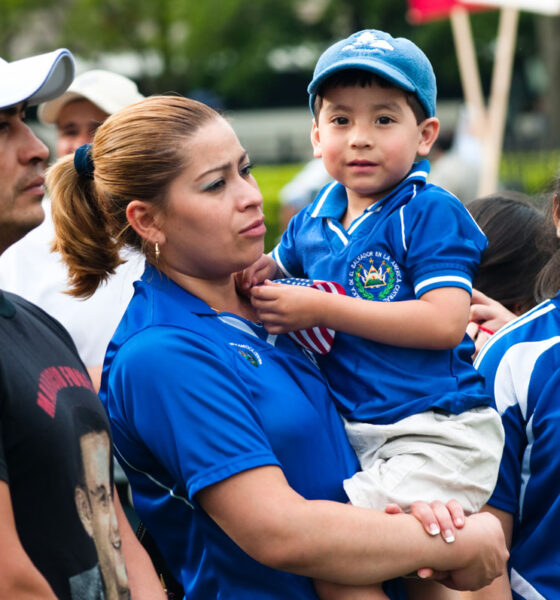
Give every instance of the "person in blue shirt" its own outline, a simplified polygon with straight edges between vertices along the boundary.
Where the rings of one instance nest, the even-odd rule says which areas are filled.
[[[457,529],[454,545],[426,533],[435,511],[423,504],[424,516],[386,514],[349,505],[341,482],[356,471],[358,464],[319,368],[289,337],[270,335],[259,321],[250,301],[236,289],[234,274],[250,265],[263,253],[265,229],[261,197],[248,156],[228,122],[209,107],[182,97],[152,97],[117,112],[100,125],[92,144],[55,163],[48,175],[58,247],[68,264],[74,294],[88,296],[120,262],[120,250],[126,245],[145,252],[147,267],[106,353],[100,393],[112,425],[115,453],[131,483],[134,506],[189,600],[226,599],[317,599],[311,578],[318,577],[354,587],[375,583],[429,567],[450,586],[463,589],[484,586],[502,571],[507,555],[498,521],[490,515],[467,517],[466,527]],[[394,599],[403,597],[396,581],[386,591]],[[456,517],[447,513],[449,527]]]
[[[333,390],[350,439],[363,469],[343,484],[353,505],[380,509],[394,503],[407,511],[415,499],[445,502],[455,497],[468,513],[479,511],[494,489],[503,445],[503,428],[471,360],[474,345],[466,334],[472,281],[487,243],[484,235],[459,200],[444,189],[425,183],[430,163],[415,158],[428,155],[440,128],[435,114],[436,80],[429,60],[411,41],[374,30],[359,31],[327,49],[319,58],[308,90],[314,118],[311,137],[316,157],[321,157],[334,181],[323,188],[313,203],[293,217],[278,246],[241,277],[241,285],[252,286],[249,291],[257,313],[271,334],[321,326],[337,331],[332,350],[318,359]],[[325,294],[311,288],[272,282],[257,285],[268,277],[292,277],[334,281],[345,286],[346,295]]]
[[[536,600],[560,597],[560,546],[556,538],[560,523],[559,497],[560,493],[558,446],[560,439],[560,397],[559,390],[560,343],[560,254],[557,250],[537,276],[536,294],[547,299],[499,329],[482,348],[474,364],[484,377],[487,391],[493,396],[505,428],[505,446],[496,488],[485,509],[500,518],[510,550],[509,572],[478,592],[464,595],[471,600],[487,600],[498,598],[521,600]],[[483,305],[487,310],[483,317],[496,322],[504,318],[503,307],[489,300]],[[560,183],[556,181],[552,215],[557,234],[560,238],[560,207],[558,199]]]

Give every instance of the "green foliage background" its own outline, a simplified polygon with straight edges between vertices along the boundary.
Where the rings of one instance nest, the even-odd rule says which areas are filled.
[[[450,23],[447,19],[417,26],[406,21],[407,0],[157,0],[0,0],[0,56],[9,60],[31,53],[65,45],[78,56],[94,62],[106,54],[133,53],[141,60],[156,62],[160,66],[145,68],[139,85],[145,94],[172,90],[184,94],[201,89],[208,90],[223,100],[225,106],[232,109],[305,104],[305,89],[317,57],[330,43],[361,28],[385,29],[396,36],[407,36],[422,47],[432,62],[438,77],[439,97],[459,98],[462,93]],[[495,10],[471,15],[471,23],[483,84],[486,90],[490,79],[499,12]],[[534,14],[521,13],[516,55],[517,65],[536,52]],[[272,67],[271,55],[282,50],[290,59],[282,69]]]
[[[253,169],[253,173],[258,183],[263,196],[265,220],[267,231],[265,239],[265,249],[267,252],[271,250],[278,240],[281,234],[279,218],[279,193],[281,188],[292,179],[295,175],[303,166],[303,164],[289,164],[285,165],[265,165],[257,166]]]

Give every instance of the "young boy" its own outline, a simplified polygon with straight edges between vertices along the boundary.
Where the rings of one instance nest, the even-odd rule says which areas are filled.
[[[472,343],[466,334],[473,277],[488,242],[456,196],[426,182],[430,164],[425,160],[415,163],[416,156],[427,156],[439,132],[439,121],[435,118],[436,84],[432,67],[424,53],[410,41],[367,29],[333,45],[321,55],[308,90],[314,118],[311,135],[315,157],[321,157],[334,180],[319,193],[314,203],[297,213],[271,256],[264,257],[243,277],[266,329],[273,334],[318,326],[337,330],[332,350],[318,359],[330,384],[363,470],[343,483],[349,498],[354,505],[383,509],[394,502],[406,511],[415,500],[447,502],[455,497],[467,513],[478,511],[494,489],[503,445],[503,429],[471,361]],[[335,281],[344,285],[347,295],[327,294],[309,287],[289,286],[262,280],[279,277],[298,277]],[[452,531],[443,531],[444,538],[453,542]],[[318,587],[322,598],[329,595]]]

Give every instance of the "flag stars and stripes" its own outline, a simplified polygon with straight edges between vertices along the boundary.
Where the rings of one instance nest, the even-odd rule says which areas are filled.
[[[329,352],[334,341],[335,331],[325,327],[317,326],[286,333],[290,338],[304,348],[313,352],[322,355]],[[345,295],[345,291],[344,287],[337,283],[332,281],[313,280],[301,278],[288,278],[276,280],[275,282],[290,285],[295,285],[308,287],[329,293],[333,293]]]

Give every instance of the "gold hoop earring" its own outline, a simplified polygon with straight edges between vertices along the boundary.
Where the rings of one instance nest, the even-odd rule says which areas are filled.
[[[155,242],[154,246],[154,250],[155,258],[156,262],[159,262],[160,255],[160,251],[158,242]]]

